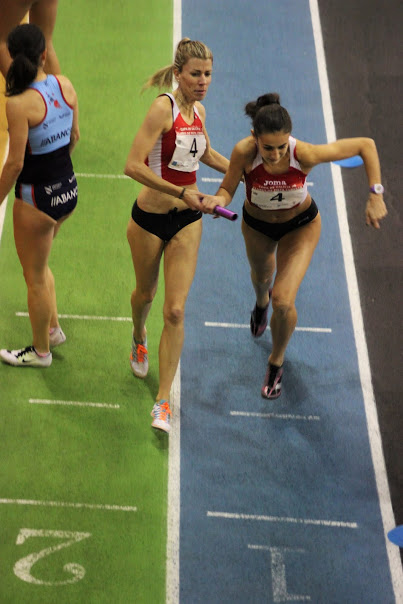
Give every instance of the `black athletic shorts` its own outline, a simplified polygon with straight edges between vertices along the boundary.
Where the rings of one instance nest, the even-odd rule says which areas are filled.
[[[17,182],[15,188],[15,197],[28,203],[56,220],[71,213],[75,208],[77,204],[77,182],[74,173],[68,175],[46,184],[26,184]]]
[[[136,200],[133,205],[131,215],[133,220],[141,227],[166,242],[170,241],[181,229],[202,218],[202,212],[189,209],[179,211],[175,207],[167,213],[161,214],[146,212],[139,207]]]
[[[285,235],[290,232],[311,222],[318,215],[318,209],[316,204],[312,198],[310,207],[300,214],[290,220],[283,223],[269,223],[257,219],[248,214],[244,205],[243,208],[243,218],[246,224],[255,230],[260,232],[273,240],[278,241]]]

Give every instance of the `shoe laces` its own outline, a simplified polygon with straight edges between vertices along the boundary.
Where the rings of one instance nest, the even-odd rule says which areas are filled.
[[[135,353],[133,356],[136,358],[132,359],[136,362],[143,363],[145,359],[145,357],[148,353],[147,349],[144,345],[140,344],[137,344]]]
[[[164,401],[164,402],[156,404],[157,409],[156,407],[155,415],[156,419],[159,419],[163,421],[167,421],[167,416],[169,417],[171,414],[171,410],[168,401]]]
[[[17,358],[21,357],[28,353],[32,352],[36,353],[36,352],[33,346],[29,346],[19,351],[16,355]]]

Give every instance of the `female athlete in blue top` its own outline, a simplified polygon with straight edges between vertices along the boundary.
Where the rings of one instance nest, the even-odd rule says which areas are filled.
[[[49,76],[43,71],[47,53],[44,35],[37,26],[30,24],[16,26],[7,39],[9,51],[13,61],[7,73],[6,84],[7,103],[6,108],[9,131],[9,153],[0,178],[0,204],[16,181],[13,213],[15,242],[28,290],[28,308],[33,334],[33,345],[17,350],[0,350],[1,360],[16,366],[48,367],[53,360],[49,347],[63,343],[66,338],[58,323],[54,279],[48,264],[52,243],[62,223],[73,211],[77,202],[77,184],[72,165],[70,155],[79,137],[77,96],[71,82],[63,76]]]

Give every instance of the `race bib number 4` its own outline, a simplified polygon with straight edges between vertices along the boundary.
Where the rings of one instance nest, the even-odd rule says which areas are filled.
[[[275,210],[290,209],[300,204],[301,202],[301,189],[293,189],[286,191],[270,191],[263,189],[252,188],[251,193],[251,203],[256,206],[264,210]]]
[[[177,134],[176,139],[176,148],[169,164],[169,168],[180,171],[187,172],[193,172],[199,168],[199,160],[205,152],[206,146],[206,140],[204,134]]]

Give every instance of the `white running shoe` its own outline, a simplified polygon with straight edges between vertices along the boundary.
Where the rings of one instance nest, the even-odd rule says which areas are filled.
[[[34,367],[49,367],[52,362],[52,355],[50,352],[45,358],[38,355],[33,346],[29,346],[19,350],[8,350],[4,349],[0,350],[0,357],[2,361],[14,366],[27,367],[29,366]]]
[[[58,346],[62,344],[66,341],[66,336],[60,326],[57,327],[53,329],[52,333],[49,334],[49,345],[53,348]]]
[[[133,336],[130,358],[130,363],[133,374],[137,377],[141,378],[145,378],[148,372],[149,365],[148,362],[147,336],[142,343],[137,343]]]
[[[160,400],[154,404],[154,406],[151,412],[151,416],[154,418],[151,425],[152,427],[169,433],[170,429],[170,422],[171,410],[169,405],[169,401],[165,400]]]

